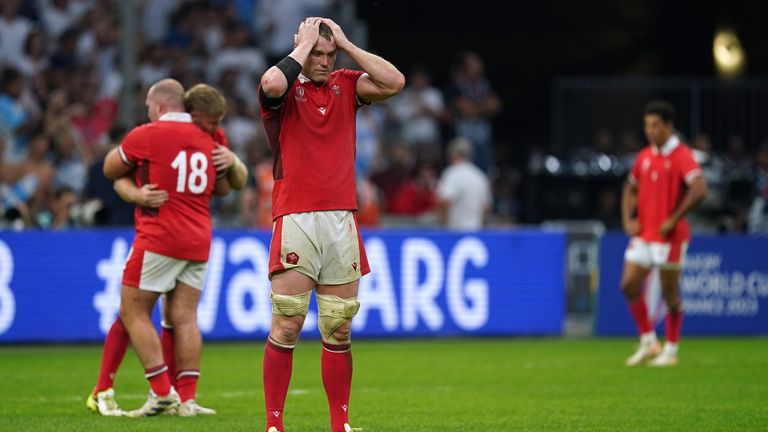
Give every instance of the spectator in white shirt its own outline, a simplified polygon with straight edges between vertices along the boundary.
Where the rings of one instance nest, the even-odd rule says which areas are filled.
[[[403,127],[403,138],[415,151],[420,156],[424,156],[424,152],[435,153],[441,141],[440,128],[440,118],[444,110],[444,101],[442,92],[431,85],[431,76],[424,66],[415,66],[409,75],[407,82],[409,83],[398,97],[392,99],[395,114],[402,123]]]
[[[93,5],[93,0],[38,0],[37,5],[41,15],[45,30],[48,34],[50,40],[56,40],[67,30],[74,26]]]
[[[443,171],[437,189],[441,219],[446,227],[453,230],[461,230],[468,231],[481,229],[484,225],[487,214],[491,206],[491,198],[490,183],[486,175],[476,166],[471,162],[472,156],[472,143],[464,137],[457,137],[450,142],[448,148],[448,157],[450,165]]]
[[[29,33],[32,31],[33,25],[25,18],[16,14],[21,3],[17,0],[2,0],[0,8],[0,65],[15,66],[16,60],[24,54],[24,45]]]

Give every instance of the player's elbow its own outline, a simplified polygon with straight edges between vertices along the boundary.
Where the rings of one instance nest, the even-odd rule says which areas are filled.
[[[262,77],[260,81],[261,89],[266,97],[273,99],[280,98],[286,91],[288,87],[287,80],[280,70],[275,67],[271,67]]]
[[[389,97],[394,96],[400,93],[403,89],[405,85],[405,79],[404,75],[400,72],[396,70],[392,75],[390,84],[387,89],[388,95]]]
[[[108,178],[112,180],[115,180],[120,177],[120,173],[109,164],[105,163],[102,170],[104,175]]]
[[[405,85],[406,81],[405,80],[405,76],[400,72],[398,70],[395,79],[395,86],[397,93],[400,93],[403,89]]]

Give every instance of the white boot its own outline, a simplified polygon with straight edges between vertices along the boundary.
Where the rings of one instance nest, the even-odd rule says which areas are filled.
[[[656,367],[669,367],[678,365],[678,347],[677,343],[673,343],[667,342],[664,347],[660,354],[654,358],[649,362],[649,366]]]
[[[626,366],[636,366],[644,363],[656,355],[661,351],[661,347],[656,337],[655,331],[641,335],[640,343],[634,354],[625,361]]]

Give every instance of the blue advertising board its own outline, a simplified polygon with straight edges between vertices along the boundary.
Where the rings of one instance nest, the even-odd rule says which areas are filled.
[[[361,308],[353,323],[355,337],[397,337],[447,335],[552,335],[561,333],[564,313],[564,270],[565,236],[562,232],[515,231],[489,231],[467,234],[432,231],[369,231],[362,234],[372,272],[361,279],[359,293]],[[123,263],[130,248],[133,234],[130,230],[91,230],[62,232],[0,232],[0,343],[58,341],[101,341],[118,314]],[[198,321],[205,339],[263,339],[268,333],[271,310],[267,272],[270,232],[242,230],[214,231],[207,277],[198,310]],[[308,337],[318,337],[314,299],[303,332]]]
[[[695,236],[691,241],[680,282],[684,313],[683,334],[715,335],[720,334],[768,334],[768,237],[730,235],[726,236]],[[623,264],[624,251],[629,241],[624,234],[608,234],[602,237],[600,255],[600,273],[595,333],[601,335],[636,335],[636,329],[619,286]],[[665,311],[656,274],[652,272],[646,285],[645,294],[650,316],[657,324],[657,332],[663,333],[663,321]]]

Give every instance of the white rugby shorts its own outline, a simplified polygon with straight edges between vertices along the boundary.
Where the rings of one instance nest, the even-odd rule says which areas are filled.
[[[177,281],[199,290],[203,288],[207,266],[207,262],[183,260],[173,258],[140,249],[131,248],[124,269],[122,284],[148,291],[163,293],[168,292],[175,288]]]
[[[639,237],[632,237],[626,250],[624,257],[625,261],[631,262],[647,268],[658,266],[662,268],[678,269],[682,268],[687,250],[688,242],[684,241],[658,242],[649,242]]]
[[[363,244],[359,231],[355,212],[345,210],[294,213],[278,217],[273,224],[273,231],[270,247],[269,275],[286,270],[293,269],[311,278],[320,285],[337,285],[353,282],[370,271]]]

